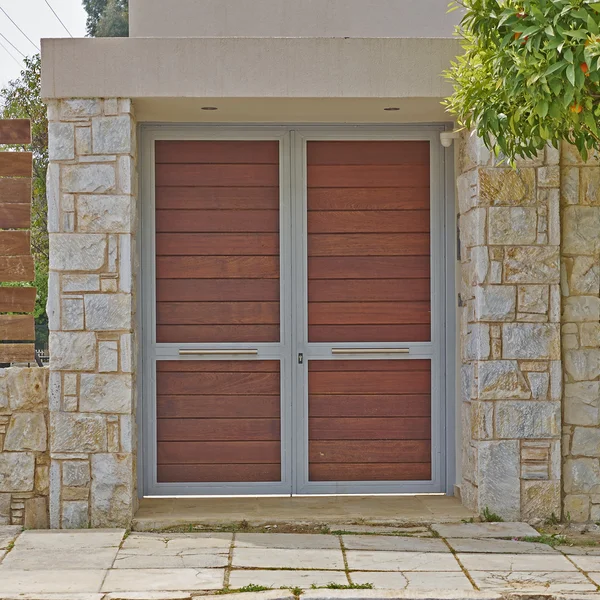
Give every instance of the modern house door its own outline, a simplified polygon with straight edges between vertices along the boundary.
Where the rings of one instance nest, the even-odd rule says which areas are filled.
[[[144,263],[144,384],[143,393],[144,489],[146,494],[347,494],[440,492],[445,490],[445,431],[444,380],[445,332],[443,280],[444,174],[437,128],[397,131],[290,128],[235,129],[154,128],[144,130],[143,237]]]

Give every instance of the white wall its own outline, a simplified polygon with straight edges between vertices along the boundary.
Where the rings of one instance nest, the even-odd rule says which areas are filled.
[[[130,37],[375,37],[451,37],[455,23],[459,20],[459,12],[447,13],[448,0],[130,0]]]

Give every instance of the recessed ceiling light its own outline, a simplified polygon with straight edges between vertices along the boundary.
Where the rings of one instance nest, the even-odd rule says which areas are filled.
[[[398,107],[387,107],[383,109],[386,111],[398,111],[401,109]]]
[[[218,110],[218,108],[213,106],[204,106],[206,107],[202,107],[201,110],[209,111],[213,111]]]

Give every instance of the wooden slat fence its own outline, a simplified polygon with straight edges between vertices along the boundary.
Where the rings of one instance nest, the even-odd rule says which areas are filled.
[[[35,304],[36,290],[31,287],[7,287],[2,284],[9,282],[31,282],[34,278],[34,265],[30,247],[32,173],[33,158],[31,152],[8,152],[0,152],[0,314],[0,363],[23,362],[35,362],[35,352],[34,348],[35,330],[33,312]],[[31,125],[28,120],[16,119],[14,120],[0,120],[0,144],[31,144]]]

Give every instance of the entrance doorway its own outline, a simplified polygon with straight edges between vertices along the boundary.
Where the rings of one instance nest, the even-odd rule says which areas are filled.
[[[154,128],[144,131],[143,249],[144,263],[144,386],[143,391],[144,487],[145,495],[326,494],[432,493],[445,491],[445,397],[444,166],[437,128],[393,131],[290,128],[232,129]]]

